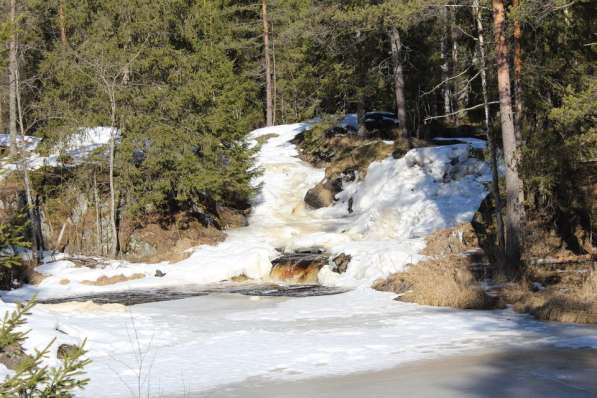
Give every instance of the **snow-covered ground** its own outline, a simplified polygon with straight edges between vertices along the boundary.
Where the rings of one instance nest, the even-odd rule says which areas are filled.
[[[91,385],[80,395],[86,397],[125,397],[140,396],[167,397],[242,381],[249,377],[293,378],[340,374],[391,367],[404,362],[454,353],[538,344],[597,348],[596,328],[540,323],[508,311],[465,311],[417,306],[393,301],[394,294],[375,292],[368,287],[372,281],[419,259],[425,236],[435,230],[470,220],[486,193],[489,170],[486,164],[472,157],[469,143],[413,150],[400,160],[390,158],[372,164],[365,179],[348,184],[334,207],[316,210],[306,209],[303,199],[306,191],[320,181],[325,173],[298,159],[296,147],[288,142],[308,124],[295,124],[252,131],[251,140],[267,134],[277,134],[263,145],[256,159],[264,174],[254,183],[263,185],[247,227],[229,232],[227,240],[218,245],[197,247],[188,259],[174,264],[133,264],[118,260],[96,269],[79,267],[64,259],[47,263],[37,269],[48,277],[38,286],[27,286],[3,295],[5,301],[23,299],[38,293],[40,298],[67,296],[92,292],[217,282],[241,274],[266,281],[278,248],[289,250],[320,245],[333,253],[349,253],[353,257],[346,273],[339,276],[325,267],[320,274],[321,283],[355,288],[341,295],[289,299],[217,295],[128,307],[85,304],[39,305],[30,318],[31,336],[27,348],[40,347],[55,336],[58,344],[79,342],[88,337]],[[147,277],[110,286],[89,286],[79,282],[100,277],[143,272]],[[0,311],[12,309],[12,304],[0,302]],[[166,273],[164,278],[153,277],[157,268]],[[354,213],[348,213],[348,202],[352,197]]]
[[[58,259],[40,267],[39,271],[48,277],[37,287],[29,286],[9,293],[6,298],[25,298],[35,294],[43,298],[104,291],[198,283],[212,283],[243,274],[251,278],[267,280],[271,267],[271,261],[280,254],[276,249],[282,248],[287,251],[314,246],[322,247],[334,254],[345,253],[353,257],[346,273],[338,275],[325,268],[319,273],[322,284],[354,287],[371,284],[375,279],[403,269],[405,265],[421,259],[418,253],[424,246],[424,236],[438,229],[469,221],[487,192],[485,186],[490,174],[488,165],[471,156],[471,144],[414,149],[398,160],[391,157],[371,165],[366,178],[346,185],[336,204],[329,208],[314,210],[306,208],[303,198],[307,190],[317,184],[324,176],[324,171],[313,167],[299,159],[296,147],[289,142],[295,135],[307,128],[309,124],[295,124],[261,129],[251,132],[250,139],[255,140],[261,136],[275,134],[262,147],[255,161],[264,173],[254,182],[262,187],[255,203],[248,227],[230,231],[227,240],[216,246],[197,247],[189,258],[174,264],[133,264],[122,261],[112,261],[106,266],[93,269],[77,267],[71,262]],[[109,286],[96,286],[81,284],[85,280],[92,281],[101,276],[131,275],[136,273],[146,274],[146,278]],[[167,274],[162,278],[153,277],[157,268]],[[353,213],[348,213],[348,202],[352,199]],[[64,284],[62,279],[68,279],[70,283]]]
[[[277,298],[255,298],[237,295],[217,295],[128,307],[83,305],[78,311],[76,305],[41,305],[34,309],[30,324],[32,331],[28,347],[41,346],[52,336],[58,337],[57,343],[77,343],[88,337],[89,356],[94,360],[88,371],[92,381],[80,397],[126,398],[142,396],[159,397],[185,396],[183,393],[205,391],[222,385],[241,382],[249,377],[292,379],[345,374],[389,368],[411,361],[458,354],[508,350],[549,345],[578,348],[597,347],[596,328],[538,322],[509,311],[465,311],[420,306],[393,301],[393,295],[366,289],[357,289],[341,295],[289,299]]]
[[[48,156],[42,156],[35,151],[41,141],[40,137],[24,136],[25,137],[17,136],[17,144],[20,149],[24,151],[28,169],[33,170],[46,166],[50,166],[55,167],[61,164],[61,156],[66,157],[72,162],[76,163],[88,157],[96,150],[108,144],[113,131],[110,127],[95,127],[93,128],[83,128],[73,134],[60,144],[55,147]],[[0,161],[0,177],[3,170],[12,171],[17,169],[17,164],[9,162],[4,162]],[[9,134],[0,134],[0,146],[9,147]],[[119,134],[118,130],[113,130],[117,139]]]

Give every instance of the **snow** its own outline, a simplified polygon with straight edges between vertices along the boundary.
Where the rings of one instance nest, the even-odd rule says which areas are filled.
[[[325,266],[320,273],[320,283],[355,288],[341,295],[289,299],[218,295],[125,307],[118,305],[97,305],[89,302],[36,306],[29,318],[30,336],[25,349],[41,348],[54,337],[58,338],[46,363],[58,364],[54,351],[61,343],[77,344],[88,338],[91,384],[79,396],[117,398],[141,395],[166,396],[202,391],[254,377],[279,378],[306,378],[388,368],[409,361],[466,352],[538,345],[597,348],[595,327],[541,323],[509,311],[468,311],[427,307],[393,301],[394,295],[370,290],[369,283],[421,259],[427,233],[470,220],[485,195],[490,172],[486,164],[474,157],[470,143],[410,150],[402,159],[388,158],[370,165],[366,178],[345,185],[334,206],[314,211],[304,206],[304,193],[324,177],[324,171],[299,160],[296,147],[288,141],[311,125],[304,123],[258,129],[249,135],[254,146],[259,136],[275,134],[262,146],[255,160],[264,173],[253,182],[262,188],[255,200],[248,227],[230,231],[226,240],[218,245],[193,248],[190,257],[177,263],[135,264],[115,259],[95,268],[79,267],[60,254],[36,269],[47,277],[37,286],[28,286],[3,294],[4,301],[25,299],[37,294],[39,299],[101,292],[217,282],[241,274],[267,282],[272,260],[283,251],[315,246],[322,247],[334,254],[345,253],[353,256],[346,273],[338,275]],[[129,275],[144,273],[146,277],[103,287],[83,284],[103,276]],[[106,130],[102,128],[71,147],[80,152],[106,142]],[[0,300],[0,313],[15,307]],[[157,268],[167,274],[161,278],[153,277]],[[353,214],[348,212],[348,202],[352,199]]]
[[[24,141],[26,145],[24,148],[27,154],[27,167],[31,170],[35,170],[45,166],[55,167],[61,164],[61,157],[63,156],[69,159],[70,162],[76,164],[87,158],[96,150],[108,144],[112,133],[114,132],[117,140],[121,132],[108,127],[96,127],[92,128],[82,128],[74,134],[70,135],[66,141],[54,147],[49,156],[42,156],[35,151],[42,138],[36,137],[26,136]],[[11,170],[16,170],[18,166],[14,163],[0,163],[0,169]],[[7,145],[9,137],[5,134],[0,134],[0,146]],[[20,138],[16,141],[19,143],[24,142]]]
[[[39,137],[27,136],[22,136],[18,135],[16,141],[18,146],[28,151],[34,151],[42,140]],[[10,147],[10,134],[0,134],[0,147]]]
[[[455,141],[470,144],[474,149],[483,150],[487,149],[487,141],[478,138],[470,137],[435,137],[432,141]]]
[[[237,295],[216,295],[127,307],[95,306],[94,310],[68,310],[58,305],[39,305],[34,309],[28,326],[32,329],[26,348],[40,347],[56,336],[49,364],[58,364],[54,351],[62,343],[77,344],[88,338],[89,357],[94,361],[87,369],[92,381],[79,397],[129,398],[140,382],[143,395],[158,396],[182,395],[184,391],[199,392],[252,377],[291,379],[337,375],[390,368],[411,361],[460,354],[554,345],[597,348],[595,328],[543,323],[509,311],[465,311],[421,306],[393,301],[394,295],[361,288],[341,295],[290,299],[276,298],[254,298]],[[0,302],[0,309],[12,307]]]
[[[307,122],[254,130],[248,138],[254,145],[259,136],[272,135],[261,147],[255,162],[264,172],[254,183],[262,189],[255,200],[248,227],[229,231],[227,240],[215,246],[203,246],[195,248],[189,258],[177,263],[134,264],[123,261],[108,261],[106,266],[93,268],[78,267],[72,262],[62,259],[43,265],[38,271],[48,277],[36,287],[30,286],[8,293],[6,298],[23,299],[35,294],[43,298],[138,288],[214,283],[242,274],[255,279],[268,280],[272,260],[281,254],[276,249],[287,251],[309,247],[321,247],[335,254],[346,253],[353,257],[346,274],[338,275],[325,268],[320,275],[320,282],[327,285],[352,287],[370,285],[374,280],[404,269],[406,265],[422,259],[418,253],[424,246],[424,237],[434,231],[470,221],[487,193],[486,183],[490,178],[490,170],[486,163],[472,156],[472,147],[468,144],[413,149],[400,159],[389,158],[371,164],[365,178],[345,185],[334,206],[317,210],[307,209],[304,203],[305,192],[324,178],[324,170],[315,168],[299,159],[297,149],[290,141],[298,133],[311,127]],[[91,129],[73,148],[89,148],[106,143],[109,138],[109,128]],[[147,277],[107,286],[93,286],[82,282],[95,280],[102,276],[131,275],[139,273]],[[167,274],[162,279],[154,276],[158,269]],[[348,213],[348,202],[352,199],[354,213]],[[66,277],[68,284],[60,283]]]

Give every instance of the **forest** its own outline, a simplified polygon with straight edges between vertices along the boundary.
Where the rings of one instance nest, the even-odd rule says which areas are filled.
[[[328,195],[328,201],[320,206],[305,200],[312,207],[328,207],[341,202],[340,192],[372,164],[391,154],[396,160],[416,149],[438,144],[433,138],[478,138],[488,143],[478,156],[491,170],[484,200],[472,221],[478,241],[495,272],[495,281],[506,280],[526,285],[507,304],[525,301],[520,310],[547,320],[571,320],[560,313],[572,307],[583,314],[572,321],[597,324],[597,301],[561,305],[522,299],[533,289],[543,290],[553,275],[539,277],[532,267],[547,262],[591,264],[594,276],[597,205],[597,2],[590,0],[14,0],[0,0],[0,196],[0,289],[9,291],[44,277],[34,267],[45,262],[49,253],[64,253],[85,266],[107,260],[154,263],[186,260],[186,252],[199,245],[224,244],[231,231],[251,225],[268,174],[259,151],[277,134],[250,136],[254,129],[305,122],[315,127],[294,137],[301,159],[316,167],[327,167],[324,179],[316,188]],[[375,141],[331,136],[339,132],[351,136],[345,125],[338,127],[347,114],[359,119],[373,111],[393,113],[400,125]],[[379,289],[400,293],[408,279],[377,283]],[[144,278],[142,273],[107,276],[110,283]],[[81,344],[73,357],[75,373],[85,352]],[[597,292],[597,278],[591,288],[581,301]],[[578,294],[589,282],[575,280]],[[362,149],[369,145],[376,148],[373,155]],[[348,213],[353,213],[353,197],[349,198]],[[414,300],[420,304],[445,305],[440,303]],[[253,278],[245,272],[233,277]]]

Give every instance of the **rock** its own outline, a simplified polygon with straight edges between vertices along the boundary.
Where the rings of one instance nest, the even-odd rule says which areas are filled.
[[[296,254],[296,253],[282,256],[272,261],[272,269],[269,276],[273,280],[293,284],[314,284],[318,283],[318,274],[321,268],[327,264],[328,258],[326,255],[318,254]]]
[[[157,277],[161,277],[159,278],[166,276],[166,273],[165,273],[158,269],[156,269],[155,274],[154,276]]]
[[[315,209],[327,207],[333,204],[335,200],[335,195],[342,190],[342,179],[336,179],[332,180],[326,178],[313,188],[307,191],[304,200],[306,204]]]
[[[236,228],[248,226],[248,221],[247,216],[240,211],[236,210],[226,207],[222,206],[218,206],[217,211],[220,222],[223,228],[227,229],[232,228]]]
[[[342,253],[332,259],[332,271],[338,273],[345,273],[351,260],[351,256],[343,253]]]
[[[57,354],[57,358],[60,359],[64,360],[67,356],[71,355],[76,352],[79,348],[75,345],[69,344],[62,344],[58,347]]]
[[[15,370],[21,362],[26,356],[20,345],[13,343],[8,346],[3,348],[0,352],[0,363],[7,367],[8,369]]]

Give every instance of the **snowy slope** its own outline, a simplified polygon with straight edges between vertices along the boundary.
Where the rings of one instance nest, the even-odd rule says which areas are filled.
[[[317,210],[306,209],[303,199],[306,191],[322,179],[325,173],[300,160],[295,146],[289,142],[294,136],[310,126],[304,123],[265,128],[253,131],[249,138],[254,142],[259,136],[276,134],[261,147],[255,162],[264,172],[254,183],[260,186],[248,227],[230,231],[227,240],[216,246],[203,246],[196,248],[188,259],[174,264],[133,264],[122,261],[110,261],[106,267],[97,269],[79,268],[67,261],[57,261],[46,264],[38,270],[48,277],[37,287],[30,286],[9,293],[8,297],[28,297],[35,292],[42,298],[111,290],[184,284],[217,282],[241,274],[256,279],[267,279],[273,259],[280,254],[275,249],[291,250],[313,246],[322,247],[334,254],[347,253],[353,257],[346,273],[340,276],[327,269],[322,270],[320,277],[322,284],[348,286],[369,285],[375,279],[403,269],[405,265],[420,260],[419,252],[424,246],[424,237],[436,230],[469,221],[486,194],[485,184],[489,178],[489,168],[485,163],[471,156],[471,145],[464,144],[414,149],[398,160],[391,157],[371,165],[365,179],[347,185],[334,206]],[[85,280],[94,280],[101,276],[130,275],[143,272],[146,278],[109,286],[94,286],[79,284]],[[162,278],[153,277],[157,268],[168,274]],[[354,213],[348,214],[348,202],[352,197]],[[59,283],[66,278],[70,280],[70,284]]]

